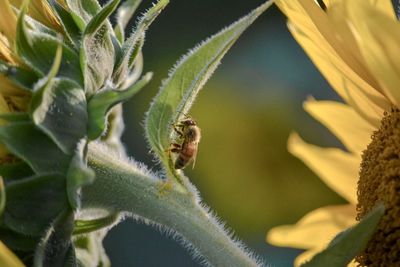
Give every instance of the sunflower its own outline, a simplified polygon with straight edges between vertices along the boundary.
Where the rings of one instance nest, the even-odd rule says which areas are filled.
[[[400,181],[400,62],[397,58],[400,53],[400,24],[396,17],[391,1],[387,0],[354,0],[350,1],[342,0],[321,1],[305,0],[275,1],[279,8],[288,18],[288,27],[293,36],[344,102],[307,100],[304,105],[305,110],[324,125],[342,142],[346,149],[317,147],[304,141],[296,134],[291,135],[288,142],[289,151],[304,162],[309,167],[331,188],[349,202],[345,205],[322,207],[309,213],[294,225],[281,226],[271,229],[266,240],[272,244],[307,249],[294,260],[297,266],[325,248],[333,237],[359,220],[379,201],[385,202],[386,210],[376,232],[365,250],[350,265],[373,266],[398,266],[400,262],[399,252],[400,200],[399,193]]]

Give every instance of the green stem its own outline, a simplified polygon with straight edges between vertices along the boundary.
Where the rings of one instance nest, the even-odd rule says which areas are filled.
[[[181,186],[172,183],[164,182],[142,168],[138,167],[136,163],[130,162],[115,155],[110,151],[98,144],[92,144],[89,148],[88,158],[89,164],[96,173],[96,178],[94,183],[83,188],[82,195],[83,212],[87,209],[104,209],[110,212],[124,212],[133,215],[138,215],[157,224],[163,225],[176,232],[184,238],[188,245],[192,246],[211,266],[227,266],[231,267],[256,266],[262,265],[255,259],[237,242],[232,240],[220,224],[208,213],[207,209],[200,205],[198,199],[191,194],[183,190]]]

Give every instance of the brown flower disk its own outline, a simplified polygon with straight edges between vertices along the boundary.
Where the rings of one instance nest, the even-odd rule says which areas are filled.
[[[357,220],[361,220],[378,202],[382,202],[385,206],[385,213],[382,218],[375,233],[369,242],[364,252],[357,256],[356,260],[360,266],[400,266],[400,111],[396,108],[392,108],[389,112],[385,112],[380,128],[373,134],[371,142],[363,153],[358,188]]]

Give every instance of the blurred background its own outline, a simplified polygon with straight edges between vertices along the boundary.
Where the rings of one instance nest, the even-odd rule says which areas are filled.
[[[203,199],[236,234],[243,241],[271,264],[278,266],[292,266],[292,260],[302,251],[293,249],[273,247],[265,242],[266,231],[277,225],[294,223],[307,212],[324,205],[345,203],[342,199],[327,187],[302,163],[287,152],[286,147],[287,137],[291,131],[297,131],[305,140],[322,146],[339,145],[332,135],[303,111],[302,102],[311,95],[318,99],[337,99],[337,97],[288,32],[284,16],[273,6],[250,27],[223,59],[222,64],[201,92],[190,115],[197,121],[202,130],[202,137],[195,169],[187,168],[187,174],[199,189]],[[229,0],[173,0],[148,30],[144,51],[144,72],[153,71],[155,75],[151,83],[129,102],[125,104],[124,111],[126,126],[123,140],[130,155],[157,170],[146,145],[142,123],[152,97],[156,95],[162,79],[167,78],[168,71],[180,57],[199,42],[244,15],[264,1],[260,0],[233,1]],[[144,266],[148,267],[199,266],[184,249],[169,237],[146,225],[126,220],[111,230],[105,240],[105,247],[114,267]],[[143,0],[138,15],[151,5],[151,1]]]

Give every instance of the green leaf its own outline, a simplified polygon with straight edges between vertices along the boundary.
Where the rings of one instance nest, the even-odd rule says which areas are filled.
[[[92,95],[104,85],[107,80],[109,80],[113,72],[115,56],[114,46],[110,35],[111,27],[106,19],[116,7],[115,4],[119,1],[115,0],[90,19],[84,31],[83,39],[80,51],[80,64],[84,74],[85,93]]]
[[[83,32],[86,25],[90,20],[93,16],[94,16],[100,11],[101,7],[97,1],[95,0],[87,0],[83,1],[79,0],[67,0],[65,1],[68,7],[70,13],[72,17],[79,29]]]
[[[244,17],[202,43],[181,59],[171,71],[168,79],[164,81],[158,94],[153,101],[147,114],[145,125],[147,138],[154,152],[165,162],[167,155],[165,151],[169,148],[171,140],[172,129],[171,124],[177,121],[188,112],[199,91],[217,67],[223,57],[228,50],[251,23],[270,6],[272,5],[272,1],[268,1]]]
[[[65,184],[65,177],[58,174],[47,174],[34,176],[30,178],[14,182],[9,184],[6,189],[7,203],[4,213],[4,224],[11,229],[20,233],[35,236],[42,235],[45,229],[47,229],[60,212],[68,207]]]
[[[84,139],[83,139],[71,161],[67,174],[67,193],[69,201],[71,206],[74,210],[79,208],[80,204],[80,198],[79,191],[82,186],[92,183],[95,179],[95,175],[93,171],[87,165],[85,161],[86,144]]]
[[[0,73],[4,74],[7,78],[8,78],[17,86],[28,91],[32,91],[33,88],[35,83],[39,78],[34,72],[27,70],[17,66],[12,66],[9,64],[5,62],[0,60]]]
[[[105,90],[100,92],[92,97],[88,104],[88,116],[89,114],[88,135],[89,139],[93,140],[99,137],[103,132],[105,130],[107,117],[106,115],[111,108],[117,104],[127,100],[134,95],[150,81],[152,77],[152,73],[147,73],[143,78],[134,84],[129,88],[125,90],[121,91],[117,90]]]
[[[144,14],[139,21],[135,30],[131,35],[127,41],[123,43],[122,50],[122,56],[120,60],[116,64],[113,76],[114,83],[118,85],[125,80],[126,76],[127,76],[131,66],[129,64],[133,61],[132,56],[136,58],[136,57],[142,48],[143,42],[145,36],[145,32],[150,25],[156,18],[166,6],[169,2],[169,0],[159,0],[156,5],[151,8]]]
[[[117,24],[114,29],[115,35],[116,35],[118,40],[121,44],[123,43],[125,38],[124,35],[125,29],[128,23],[136,10],[141,2],[141,0],[125,0],[120,6],[117,11]]]
[[[40,33],[26,29],[24,21],[25,14],[25,10],[22,10],[18,18],[16,42],[16,49],[18,54],[28,66],[32,68],[38,75],[43,76],[48,73],[52,67],[55,54],[59,45],[62,45],[62,55],[61,66],[57,77],[62,77],[70,79],[81,85],[83,84],[83,79],[79,64],[79,59],[78,55],[61,41],[54,37],[46,34]]]
[[[75,223],[75,227],[73,233],[75,235],[87,234],[88,233],[99,230],[103,228],[108,227],[117,222],[119,218],[119,214],[117,213],[118,214],[113,214],[108,216],[92,220],[76,220]]]
[[[69,12],[61,5],[55,0],[50,0],[49,3],[50,4],[57,15],[66,34],[70,41],[74,46],[76,48],[80,47],[79,46],[79,42],[81,37],[81,31],[80,29],[75,22],[70,12]]]
[[[71,241],[71,237],[74,225],[74,213],[70,210],[66,210],[61,212],[46,232],[41,242],[37,248],[35,253],[34,262],[34,267],[39,267],[56,266],[58,267],[77,266],[74,247]]]
[[[31,168],[24,162],[16,162],[18,163],[4,164],[0,165],[0,174],[4,179],[6,183],[7,183],[14,180],[18,180],[24,178],[29,177],[33,175],[33,172]]]
[[[0,128],[0,140],[7,148],[10,151],[14,154],[27,162],[35,172],[39,173],[54,172],[65,173],[69,165],[70,157],[62,152],[52,140],[33,125],[35,124],[28,122],[18,122],[9,124]]]
[[[112,0],[105,6],[101,9],[101,11],[94,16],[85,27],[84,35],[94,34],[93,33],[99,30],[99,29],[116,8],[120,1],[121,0]]]
[[[33,111],[32,116],[33,120],[37,126],[41,129],[67,154],[72,154],[74,151],[80,139],[86,135],[88,119],[87,112],[86,96],[82,88],[72,81],[54,78],[44,89],[40,99],[35,99],[37,103],[31,102],[37,106]]]
[[[303,267],[318,267],[322,266],[326,267],[347,266],[348,263],[365,248],[369,240],[374,233],[379,222],[385,211],[383,204],[379,204],[356,225],[342,232],[336,236],[325,250],[317,254],[308,262],[300,266]]]

